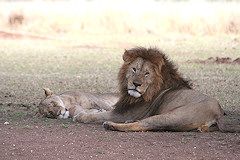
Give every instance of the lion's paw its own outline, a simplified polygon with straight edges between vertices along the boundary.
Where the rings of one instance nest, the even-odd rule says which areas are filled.
[[[116,130],[113,125],[113,122],[107,121],[103,123],[103,126],[105,129],[115,131]]]

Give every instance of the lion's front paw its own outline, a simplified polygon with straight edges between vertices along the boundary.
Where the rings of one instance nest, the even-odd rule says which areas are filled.
[[[103,126],[105,129],[115,131],[116,130],[113,125],[114,123],[110,121],[107,121],[103,123]]]

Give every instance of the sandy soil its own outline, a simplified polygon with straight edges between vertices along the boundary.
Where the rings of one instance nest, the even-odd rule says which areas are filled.
[[[11,122],[8,124],[0,123],[0,154],[2,160],[23,159],[27,160],[34,159],[53,159],[102,159],[106,160],[121,159],[176,159],[205,159],[227,159],[231,160],[240,158],[240,133],[226,133],[214,132],[210,133],[188,132],[114,132],[105,130],[101,125],[74,123],[70,121],[56,120],[50,120],[50,125],[41,118],[37,122],[29,118],[20,124],[17,122]]]

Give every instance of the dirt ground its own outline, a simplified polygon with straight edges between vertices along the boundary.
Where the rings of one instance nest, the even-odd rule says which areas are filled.
[[[20,160],[41,159],[96,159],[112,160],[115,159],[119,160],[124,159],[176,159],[202,159],[206,160],[215,159],[224,159],[231,160],[240,158],[240,133],[226,133],[214,132],[210,133],[188,132],[115,132],[105,130],[101,125],[74,123],[69,120],[64,120],[41,119],[34,121],[31,117],[20,124],[14,122],[8,123],[0,123],[0,154],[2,160],[11,160],[16,159]],[[43,123],[41,123],[45,120],[51,123]]]

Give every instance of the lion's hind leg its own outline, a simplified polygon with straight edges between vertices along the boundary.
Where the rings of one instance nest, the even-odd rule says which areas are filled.
[[[216,120],[214,120],[201,124],[200,125],[198,128],[198,131],[203,132],[207,132],[218,131],[219,129],[217,125],[217,124]]]
[[[109,121],[103,123],[103,127],[108,130],[119,131],[149,131],[154,130],[161,131],[170,130],[175,131],[190,130],[197,129],[199,125],[188,125],[180,126],[172,124],[173,122],[168,123],[165,119],[165,117],[161,115],[156,115],[158,116],[153,116],[136,122],[130,123],[116,123]]]
[[[216,124],[216,117],[218,117],[218,112],[214,113],[213,111],[209,110],[204,110],[202,109],[200,104],[196,105],[195,103],[195,105],[185,106],[180,107],[166,113],[149,117],[145,119],[133,123],[123,124],[116,123],[110,122],[106,122],[103,124],[104,128],[112,130],[127,131],[145,131],[149,130],[170,131],[186,131],[199,130],[203,132],[207,132],[212,130],[210,128],[215,122]]]
[[[148,122],[149,123],[143,122],[146,120],[141,120],[143,121],[140,121],[132,123],[116,123],[109,121],[103,123],[103,127],[108,130],[119,131],[148,131],[152,130],[161,131],[193,131],[208,132],[215,131],[219,129],[215,126],[215,127],[210,126],[214,123],[210,122],[204,123],[198,123],[185,125],[175,126],[176,125],[171,126],[170,124],[168,125],[164,125],[160,126],[151,124]],[[148,118],[147,120],[149,120]],[[151,120],[151,117],[150,118]]]

